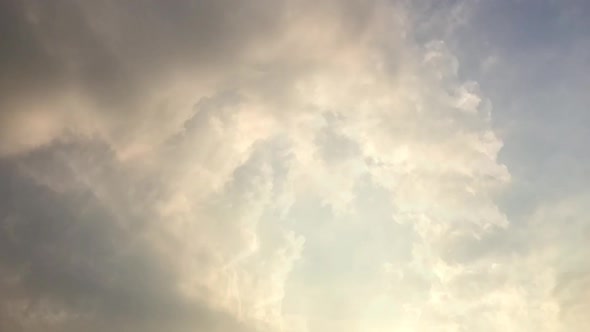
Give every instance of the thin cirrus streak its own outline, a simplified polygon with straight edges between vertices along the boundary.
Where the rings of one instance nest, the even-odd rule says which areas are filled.
[[[8,0],[0,5],[2,26],[0,120],[0,331],[372,331],[583,331],[588,328],[588,262],[582,252],[590,230],[584,210],[588,194],[564,173],[582,182],[589,163],[579,155],[577,141],[557,132],[583,138],[588,132],[574,120],[586,119],[579,109],[585,100],[575,68],[587,68],[587,38],[575,31],[586,24],[576,13],[588,9],[575,1],[559,4],[527,1],[497,5],[476,1],[319,1],[295,0],[234,2],[222,0],[115,2]],[[548,106],[564,95],[567,118],[558,120]],[[556,76],[551,65],[562,61],[562,71]],[[542,84],[535,79],[552,75],[556,79]],[[543,133],[545,145],[530,142]]]

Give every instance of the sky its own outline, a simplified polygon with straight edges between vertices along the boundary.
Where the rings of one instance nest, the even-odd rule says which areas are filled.
[[[248,0],[90,1],[74,0],[4,0],[0,6],[0,331],[14,332],[135,331],[205,332],[505,332],[580,332],[590,330],[590,213],[590,159],[586,145],[590,140],[590,33],[590,4],[583,0]]]

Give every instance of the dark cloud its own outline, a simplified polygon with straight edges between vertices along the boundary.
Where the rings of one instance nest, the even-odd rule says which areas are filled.
[[[255,75],[257,82],[252,82],[267,91],[268,99],[288,92],[287,85],[302,67],[301,59],[328,56],[309,47],[326,47],[319,40],[308,45],[288,38],[292,26],[339,32],[343,41],[358,39],[370,24],[376,3],[323,1],[319,3],[257,0],[244,2],[206,0],[184,1],[119,1],[91,2],[63,0],[49,2],[35,0],[17,1],[9,0],[1,3],[0,16],[3,41],[0,51],[0,69],[3,73],[0,83],[0,139],[0,154],[14,154],[46,144],[66,132],[103,135],[114,141],[131,141],[144,130],[142,126],[155,127],[162,122],[163,114],[171,98],[194,98],[193,102],[222,85],[236,86],[244,85],[243,75]],[[173,92],[180,82],[190,82],[182,87],[185,95],[178,97]],[[15,126],[31,127],[35,132],[27,133],[14,130]]]
[[[236,68],[247,49],[277,33],[283,14],[281,2],[256,1],[239,4],[221,1],[147,1],[140,4],[131,1],[94,3],[65,0],[51,2],[10,0],[1,3],[2,39],[0,69],[3,73],[0,83],[0,116],[3,144],[3,152],[17,152],[21,144],[25,149],[46,143],[58,135],[64,126],[74,131],[85,127],[76,122],[76,114],[84,114],[108,124],[108,131],[115,136],[124,136],[133,124],[139,122],[138,114],[150,114],[155,106],[145,104],[145,100],[152,100],[154,95],[174,78],[204,80],[212,76],[226,75]],[[14,125],[31,126],[30,120],[22,115],[32,113],[52,123],[55,130],[37,139],[30,138],[40,133],[25,134],[11,130]]]
[[[3,39],[1,64],[3,73],[2,87],[11,87],[8,91],[33,92],[36,87],[40,89],[59,88],[76,88],[92,95],[106,109],[138,94],[142,85],[148,85],[163,73],[173,70],[188,71],[196,67],[203,71],[210,70],[215,63],[225,65],[241,56],[240,50],[251,45],[253,39],[272,36],[282,15],[280,2],[267,3],[260,1],[237,4],[225,1],[147,1],[140,4],[132,1],[92,3],[66,0],[61,0],[49,3],[40,1],[7,1],[2,4]]]
[[[44,149],[18,160],[4,161],[0,166],[0,214],[0,288],[7,291],[0,302],[0,318],[5,326],[16,329],[19,324],[24,331],[50,330],[61,331],[84,329],[92,331],[117,330],[140,331],[158,331],[164,329],[172,331],[200,330],[213,331],[245,331],[249,329],[230,316],[209,307],[207,303],[187,298],[176,288],[177,282],[174,262],[166,259],[145,238],[145,230],[153,218],[149,206],[152,199],[148,186],[129,188],[130,182],[120,181],[127,175],[112,167],[115,162],[111,151],[103,145],[90,143],[82,145],[59,145]],[[94,176],[105,181],[114,202],[130,206],[127,210],[115,206],[99,194],[100,189],[84,183],[83,178],[77,179],[64,156],[78,160],[87,167],[87,174],[104,172]],[[50,184],[43,184],[27,175],[23,170],[29,164],[43,170],[54,179],[79,183],[69,188],[52,188]],[[141,202],[145,202],[146,206],[135,208]]]

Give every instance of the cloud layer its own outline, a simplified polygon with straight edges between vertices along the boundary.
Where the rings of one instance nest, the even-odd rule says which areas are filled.
[[[4,1],[0,10],[6,42],[1,46],[0,144],[0,330],[19,331],[366,331],[581,331],[590,324],[584,315],[588,306],[588,261],[579,253],[590,231],[581,214],[586,196],[565,197],[525,215],[512,216],[503,204],[518,180],[498,158],[504,144],[492,121],[495,110],[477,81],[464,77],[454,41],[479,7],[470,1],[444,4],[371,1],[143,1],[110,1],[95,3],[66,0],[49,1]]]

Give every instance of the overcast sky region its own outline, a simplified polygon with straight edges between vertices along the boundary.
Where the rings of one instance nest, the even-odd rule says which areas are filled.
[[[577,0],[0,0],[0,331],[13,332],[334,332],[590,332],[590,19],[590,1]]]

